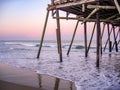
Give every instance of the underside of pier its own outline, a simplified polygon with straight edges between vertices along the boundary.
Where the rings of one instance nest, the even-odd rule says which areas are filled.
[[[57,37],[58,51],[60,58],[60,62],[62,62],[62,55],[61,40],[60,19],[72,20],[76,20],[77,21],[76,25],[69,48],[67,54],[68,56],[73,42],[79,22],[81,22],[84,26],[84,33],[85,51],[85,57],[89,56],[88,55],[89,50],[93,37],[93,35],[96,27],[97,36],[96,39],[96,66],[99,67],[99,60],[102,53],[105,49],[107,44],[109,45],[109,52],[111,52],[114,47],[117,53],[118,51],[118,45],[120,42],[120,38],[118,37],[120,34],[120,0],[51,0],[51,4],[48,5],[47,9],[47,13],[45,23],[43,30],[43,33],[41,39],[40,46],[37,57],[38,59],[39,57],[42,45],[44,39],[44,35],[45,33],[48,20],[49,13],[51,10],[53,19],[56,19],[57,29],[56,28]],[[87,34],[87,22],[92,22],[94,23],[93,30],[89,44],[88,45]],[[104,47],[104,50],[102,47],[102,39],[104,32],[106,26],[107,28],[108,34],[108,38]],[[114,36],[114,41],[112,45],[112,43],[110,37],[112,31]],[[63,11],[67,14],[60,16],[59,12],[61,11]],[[70,14],[73,14],[74,16],[75,17],[71,17]],[[101,24],[103,24],[103,27],[101,27]]]

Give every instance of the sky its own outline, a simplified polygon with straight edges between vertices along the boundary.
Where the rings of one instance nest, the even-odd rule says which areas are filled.
[[[47,4],[50,1],[48,0],[0,0],[0,38],[3,39],[36,39],[40,38],[40,34],[42,30],[42,25],[44,21]]]
[[[43,29],[45,18],[47,10],[46,10],[48,3],[49,5],[51,0],[0,0],[0,40],[40,40]],[[65,40],[71,40],[72,35],[77,21],[69,20],[61,20],[61,31],[62,39]],[[48,21],[48,25],[47,26],[45,35],[45,39],[50,40],[56,40],[56,20],[54,19],[52,19],[51,13],[50,13]],[[76,38],[77,40],[82,39],[85,37],[83,36],[84,32],[83,25],[81,24],[80,23],[77,31]],[[92,25],[93,27],[93,23],[89,23],[88,28],[89,29]],[[88,33],[90,33],[91,33],[91,30],[88,30]],[[89,34],[88,34],[88,38],[90,37]]]

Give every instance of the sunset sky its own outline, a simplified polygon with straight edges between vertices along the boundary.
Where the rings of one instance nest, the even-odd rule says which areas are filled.
[[[51,0],[0,0],[0,40],[20,40],[40,40],[43,27],[45,19],[47,5],[49,4]],[[61,29],[62,39],[66,39],[67,40],[71,39],[75,26],[75,25],[77,21],[63,20],[61,22]],[[45,39],[55,40],[56,38],[56,20],[52,19],[51,16],[51,12],[49,18],[49,19],[47,27]],[[84,33],[83,29],[83,25],[79,24],[78,30],[77,31],[77,35],[76,37],[79,41],[79,39],[83,39],[83,35]],[[88,28],[92,26],[92,23],[90,23]],[[89,34],[91,31],[92,30],[89,30]]]
[[[49,0],[42,0],[42,3],[41,0],[0,0],[0,5],[1,3],[0,8],[0,38],[3,39],[38,39],[40,35],[41,31],[43,25],[42,25],[43,23],[46,10],[47,4]]]

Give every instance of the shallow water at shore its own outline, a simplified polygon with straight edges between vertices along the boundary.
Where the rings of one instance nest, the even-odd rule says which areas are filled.
[[[108,90],[111,88],[120,86],[120,52],[116,53],[112,52],[110,56],[109,53],[105,52],[101,58],[100,61],[100,68],[98,69],[95,64],[96,62],[96,56],[95,49],[92,49],[90,53],[89,54],[88,58],[85,58],[84,55],[84,49],[72,49],[69,57],[67,57],[66,52],[67,52],[67,48],[63,48],[63,61],[61,64],[59,61],[59,57],[57,53],[57,48],[53,47],[54,48],[44,47],[42,49],[42,53],[41,51],[40,59],[36,59],[36,58],[38,47],[34,47],[17,44],[4,44],[3,42],[3,46],[1,43],[0,52],[0,61],[4,63],[6,63],[13,66],[18,67],[29,70],[34,71],[37,73],[43,74],[47,74],[53,76],[61,78],[75,82],[77,89],[78,90]]]

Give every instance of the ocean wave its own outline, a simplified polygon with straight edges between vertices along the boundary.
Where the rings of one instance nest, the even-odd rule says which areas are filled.
[[[20,45],[30,47],[39,47],[41,45],[39,43],[35,42],[5,42],[5,44],[16,45]],[[57,44],[55,43],[43,43],[42,47],[49,48],[57,48]],[[71,49],[83,49],[86,48],[82,45],[79,45],[75,44],[77,45],[72,45]],[[62,46],[63,49],[68,49],[69,48],[69,44],[68,43],[66,44],[63,43]],[[95,47],[90,47],[90,49],[95,49]]]
[[[51,48],[56,48],[56,45],[52,44],[43,44],[42,47]],[[39,44],[34,45],[37,47],[38,47],[41,45]]]
[[[84,46],[80,45],[74,45],[73,44],[72,49],[84,49]],[[51,44],[45,44],[47,45],[43,45],[43,47],[50,48],[56,48],[58,46],[56,45],[51,45],[53,44],[49,45]],[[67,49],[69,48],[69,45],[62,45],[62,48]],[[41,44],[36,44],[36,47],[39,47],[40,45]]]
[[[6,42],[3,44],[10,45],[8,44],[13,45],[20,45],[25,46],[29,46],[33,47],[36,46],[36,43],[32,43],[31,41],[31,43],[23,42]]]
[[[78,45],[74,48],[77,49],[84,49],[84,46],[80,45]]]

